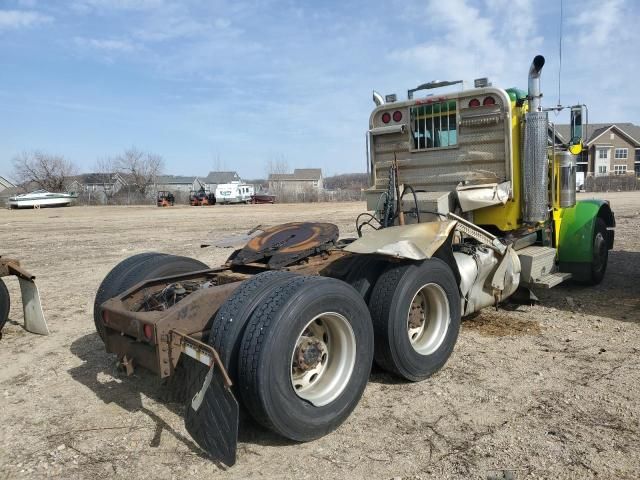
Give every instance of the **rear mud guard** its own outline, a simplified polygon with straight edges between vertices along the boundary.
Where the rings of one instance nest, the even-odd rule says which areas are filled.
[[[41,304],[39,292],[36,284],[31,280],[27,280],[19,276],[19,282],[22,298],[25,329],[32,333],[44,335],[49,335],[50,331],[46,322]]]
[[[195,441],[212,459],[220,461],[228,466],[234,465],[236,460],[239,417],[239,405],[231,390],[232,383],[216,351],[211,346],[190,337],[173,329],[171,333],[179,342],[171,341],[172,345],[179,343],[183,354],[199,362],[191,365],[186,373],[193,380],[186,383],[193,384],[196,390],[192,397],[193,391],[189,390],[185,408],[185,427]],[[200,363],[208,368],[198,368]]]

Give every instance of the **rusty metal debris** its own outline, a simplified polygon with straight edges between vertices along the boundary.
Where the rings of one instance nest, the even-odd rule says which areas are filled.
[[[24,318],[24,325],[26,330],[33,333],[44,335],[49,335],[49,330],[44,315],[41,304],[38,289],[35,283],[35,276],[23,269],[18,260],[0,257],[0,277],[11,276],[17,276],[19,283],[21,292]],[[1,336],[1,330],[8,318],[10,300],[6,289],[2,283],[0,290],[0,338]]]

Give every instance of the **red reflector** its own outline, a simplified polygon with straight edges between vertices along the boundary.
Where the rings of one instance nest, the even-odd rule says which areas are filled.
[[[478,99],[474,98],[475,99],[470,100],[468,106],[471,108],[478,107],[480,106],[480,102]]]
[[[386,124],[390,122],[391,118],[390,114],[388,113],[383,113],[381,119],[382,117],[382,122]]]
[[[147,339],[151,340],[153,337],[153,326],[149,324],[145,324],[143,328],[144,334]]]
[[[496,103],[494,98],[490,96],[488,96],[483,100],[483,104],[484,106],[488,106],[495,105],[495,103]]]
[[[107,310],[102,310],[102,318],[104,323],[107,324],[109,323],[109,314]]]
[[[395,111],[393,114],[393,118],[394,122],[400,122],[402,119],[402,113],[399,111]]]

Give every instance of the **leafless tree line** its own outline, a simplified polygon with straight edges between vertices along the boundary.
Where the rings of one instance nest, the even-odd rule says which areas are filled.
[[[19,183],[25,185],[29,184],[35,185],[40,189],[48,190],[54,192],[61,192],[65,190],[67,180],[77,173],[77,168],[73,163],[67,160],[62,156],[54,155],[39,151],[32,152],[24,152],[16,156],[13,161],[14,171],[14,176]]]
[[[97,160],[94,165],[95,172],[93,182],[102,186],[102,193],[109,200],[118,193],[113,184],[115,175],[119,174],[125,179],[129,196],[133,195],[143,198],[147,198],[156,182],[156,177],[163,173],[164,167],[164,159],[159,155],[147,152],[131,147],[115,157],[106,157]],[[39,151],[19,153],[13,160],[14,175],[19,184],[26,189],[34,186],[53,192],[67,191],[75,176],[79,173],[76,165],[62,156]]]

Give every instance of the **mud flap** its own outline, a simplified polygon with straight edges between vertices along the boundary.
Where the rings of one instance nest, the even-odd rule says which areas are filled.
[[[219,460],[228,466],[235,465],[236,457],[239,416],[239,404],[225,383],[220,369],[214,365],[208,369],[201,388],[192,399],[187,400],[185,412],[185,427],[197,444],[215,460]]]
[[[187,394],[185,409],[185,428],[198,445],[213,459],[230,466],[235,464],[236,458],[239,416],[239,405],[231,390],[232,383],[217,353],[214,348],[181,332],[172,329],[171,333],[178,341],[184,360]]]
[[[25,328],[27,331],[38,334],[47,335],[50,333],[45,319],[40,300],[38,289],[34,282],[21,277],[18,277],[22,298]]]

